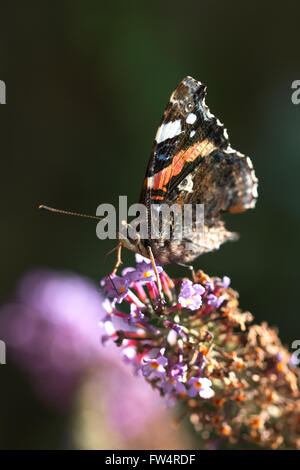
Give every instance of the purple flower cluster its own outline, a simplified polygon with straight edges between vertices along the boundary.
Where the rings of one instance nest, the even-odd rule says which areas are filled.
[[[211,380],[206,376],[206,360],[204,351],[210,347],[213,336],[208,330],[201,339],[199,331],[191,328],[191,324],[198,321],[213,309],[218,310],[226,298],[219,292],[230,285],[230,278],[224,277],[222,281],[216,279],[207,281],[204,286],[198,282],[193,282],[189,279],[183,279],[175,284],[159,265],[158,269],[166,304],[160,311],[157,307],[161,304],[154,271],[149,260],[136,254],[136,268],[127,268],[122,271],[122,276],[113,275],[101,280],[102,293],[110,298],[110,313],[105,317],[104,324],[109,321],[110,327],[103,339],[105,341],[109,338],[121,347],[122,353],[126,360],[133,365],[136,374],[141,375],[166,396],[169,403],[177,397],[186,398],[197,396],[202,399],[210,399],[214,394],[213,385]],[[115,316],[123,321],[123,325],[119,329],[112,327],[112,320]],[[200,343],[200,349],[197,355],[191,353],[192,348],[196,343]],[[116,304],[122,304],[123,312]]]
[[[300,375],[289,353],[282,345],[275,331],[265,324],[248,326],[254,317],[248,312],[242,312],[238,303],[238,293],[231,289],[229,277],[213,278],[198,270],[193,279],[172,280],[162,268],[158,268],[165,303],[161,302],[155,274],[149,261],[137,255],[137,267],[123,270],[120,276],[112,275],[101,281],[102,296],[91,282],[78,276],[39,269],[24,276],[11,299],[0,308],[0,325],[1,337],[7,345],[7,356],[16,360],[28,373],[41,395],[64,411],[72,401],[72,397],[86,397],[89,404],[97,402],[107,415],[104,419],[121,436],[139,436],[156,417],[161,424],[166,414],[162,408],[159,395],[165,396],[167,404],[172,405],[180,400],[184,412],[209,444],[216,435],[237,444],[242,437],[243,441],[273,448],[299,448]],[[127,364],[131,364],[134,374],[129,374]],[[152,389],[157,389],[161,394],[153,393]],[[101,346],[100,336],[105,347]]]

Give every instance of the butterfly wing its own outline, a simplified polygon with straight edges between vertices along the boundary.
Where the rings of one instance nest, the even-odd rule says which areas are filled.
[[[222,212],[235,212],[254,207],[257,195],[257,182],[251,160],[240,153],[231,148],[226,130],[222,124],[215,116],[211,114],[205,102],[206,86],[190,77],[186,77],[179,84],[171,96],[158,129],[147,169],[140,201],[147,204],[172,203],[179,201],[183,203],[201,203],[205,205],[205,219],[212,221]]]
[[[173,262],[189,262],[201,254],[218,248],[222,242],[236,238],[236,234],[227,231],[220,217],[223,212],[240,212],[255,206],[257,195],[257,181],[251,160],[247,157],[231,148],[227,132],[223,125],[209,110],[205,102],[206,86],[190,77],[186,77],[179,84],[170,98],[157,131],[153,148],[148,165],[141,195],[140,202],[147,206],[148,226],[151,226],[151,204],[204,204],[204,226],[191,226],[185,231],[186,238],[182,244],[177,241],[167,241],[163,233],[152,246],[157,258],[164,263]],[[187,249],[185,241],[191,247]]]

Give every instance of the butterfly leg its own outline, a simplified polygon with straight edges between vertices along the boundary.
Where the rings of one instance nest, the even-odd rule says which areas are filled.
[[[196,278],[195,271],[193,267],[194,266],[187,265],[189,266],[187,266],[191,273],[192,279],[194,283],[196,282]]]
[[[117,258],[116,263],[113,270],[111,274],[115,274],[118,268],[122,263],[121,256],[122,247],[122,243],[120,241],[117,246]]]
[[[163,297],[161,281],[158,273],[157,268],[151,247],[148,244],[147,249],[152,266],[156,277],[156,279],[159,295],[159,305],[160,309],[162,308],[165,303],[164,297]]]
[[[178,265],[186,268],[190,270],[191,276],[194,283],[196,282],[196,278],[195,273],[193,266],[181,263],[177,263]]]

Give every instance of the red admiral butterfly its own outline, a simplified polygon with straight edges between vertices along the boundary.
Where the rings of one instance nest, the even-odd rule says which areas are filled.
[[[218,248],[224,241],[236,239],[236,234],[228,232],[220,218],[222,213],[240,212],[255,206],[257,195],[257,181],[251,160],[230,147],[227,131],[221,122],[211,114],[205,103],[206,86],[190,77],[186,77],[179,84],[171,96],[156,134],[154,145],[148,165],[140,199],[147,208],[147,223],[151,217],[151,208],[153,204],[204,204],[204,233],[200,234],[195,227],[190,227],[190,232],[184,236],[193,244],[191,249],[186,248],[185,240],[167,239],[162,238],[151,239],[151,232],[148,239],[125,243],[127,247],[148,257],[151,251],[157,263],[166,264],[172,263],[181,264],[189,263],[202,254]]]
[[[179,84],[171,96],[156,134],[153,150],[150,157],[142,190],[140,200],[146,207],[146,219],[144,223],[149,227],[147,239],[124,239],[120,237],[118,248],[118,259],[114,271],[115,272],[121,261],[120,255],[122,245],[151,259],[154,268],[156,262],[160,264],[174,263],[179,264],[190,263],[200,255],[218,248],[224,242],[236,238],[236,234],[227,231],[223,222],[220,218],[222,213],[231,213],[240,212],[255,206],[257,195],[257,181],[250,158],[232,149],[229,143],[227,132],[223,125],[209,110],[205,102],[206,86],[190,77],[186,77]],[[151,236],[151,212],[153,204],[164,204],[171,205],[176,203],[182,206],[186,204],[204,204],[204,226],[201,235],[196,226],[191,226],[185,234],[186,239],[165,238],[163,233],[154,239]],[[191,243],[187,249],[186,240]],[[54,211],[63,213],[67,211]]]

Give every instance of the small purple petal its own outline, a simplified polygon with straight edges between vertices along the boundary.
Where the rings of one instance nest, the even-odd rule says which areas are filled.
[[[226,289],[228,288],[231,283],[231,279],[227,276],[224,276],[222,280],[223,284],[223,288]]]
[[[188,391],[188,395],[192,398],[196,396],[198,392],[196,388],[195,387],[191,387]]]
[[[161,356],[156,359],[158,360],[156,360],[158,364],[163,366],[164,368],[167,365],[168,361],[168,359],[166,357],[162,356]]]
[[[221,296],[217,298],[216,304],[216,308],[219,308],[221,306],[225,299],[225,296]]]
[[[189,280],[184,280],[182,284],[180,293],[178,299],[182,307],[187,308],[191,310],[195,310],[199,309],[202,304],[202,300],[201,296],[205,291],[204,287],[199,284],[194,284]]]

